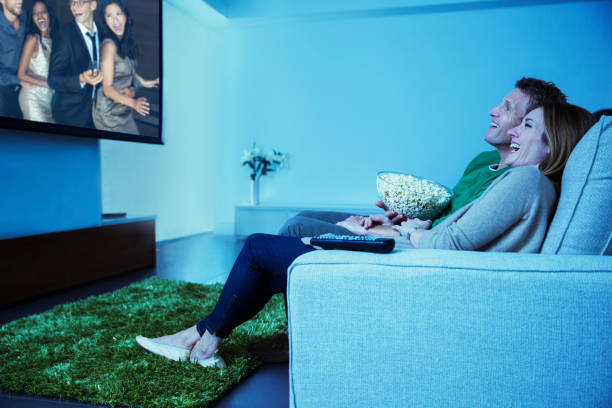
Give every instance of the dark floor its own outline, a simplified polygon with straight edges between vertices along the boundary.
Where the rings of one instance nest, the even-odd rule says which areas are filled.
[[[183,280],[205,284],[225,281],[235,258],[244,242],[231,235],[216,235],[209,233],[158,243],[157,254],[157,264],[154,268],[128,273],[91,284],[43,297],[8,308],[0,310],[0,324],[32,314],[44,311],[56,305],[111,291],[151,276],[157,276],[168,279]],[[265,364],[235,387],[215,405],[220,408],[259,407],[273,408],[289,406],[288,364]],[[12,394],[0,393],[0,408],[23,408],[27,407],[54,408],[94,407],[95,406],[69,401],[64,401]]]

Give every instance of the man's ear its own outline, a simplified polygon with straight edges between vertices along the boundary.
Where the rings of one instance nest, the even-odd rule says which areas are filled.
[[[90,3],[92,12],[93,11],[96,10],[97,6],[97,1],[93,0],[95,1],[91,1]]]

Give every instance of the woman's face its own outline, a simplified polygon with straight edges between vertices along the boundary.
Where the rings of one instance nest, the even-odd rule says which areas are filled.
[[[507,133],[511,136],[510,153],[506,161],[511,167],[526,166],[538,167],[550,154],[550,149],[548,145],[544,134],[545,128],[542,108],[536,108],[527,114],[519,125],[511,130]]]
[[[104,15],[105,21],[108,27],[120,38],[123,36],[127,19],[125,15],[119,6],[115,3],[110,3],[105,9]]]
[[[46,6],[42,2],[38,2],[33,5],[32,11],[32,18],[34,23],[38,28],[43,35],[49,32],[49,24],[50,18]]]

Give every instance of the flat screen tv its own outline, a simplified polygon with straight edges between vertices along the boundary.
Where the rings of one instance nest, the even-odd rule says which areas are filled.
[[[162,143],[162,29],[161,0],[0,0],[2,11],[0,15],[0,128],[150,143]]]

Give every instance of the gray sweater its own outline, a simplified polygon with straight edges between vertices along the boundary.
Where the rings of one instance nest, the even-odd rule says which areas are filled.
[[[519,167],[510,170],[498,177],[480,197],[458,210],[434,228],[423,233],[419,242],[419,248],[429,248],[507,252],[538,252],[544,240],[549,222],[556,208],[557,196],[553,183],[537,169],[532,167]]]

